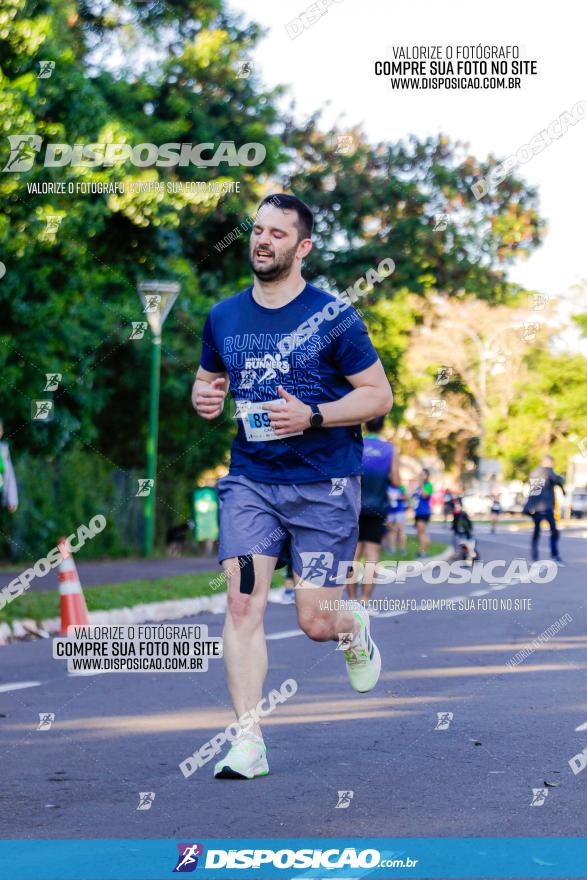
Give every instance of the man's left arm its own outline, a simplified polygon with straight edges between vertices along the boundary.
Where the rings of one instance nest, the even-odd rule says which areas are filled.
[[[557,473],[552,470],[550,479],[553,484],[559,486],[564,494],[566,494],[564,487],[564,476],[556,474]]]
[[[319,404],[319,410],[323,417],[323,427],[341,427],[358,425],[375,417],[387,414],[393,405],[393,394],[379,358],[375,363],[360,372],[345,377],[354,389],[338,400]],[[280,435],[306,430],[310,426],[311,407],[293,396],[279,386],[278,390],[279,396],[287,402],[283,408],[275,404],[266,404],[263,408],[270,411],[269,417],[276,434]]]

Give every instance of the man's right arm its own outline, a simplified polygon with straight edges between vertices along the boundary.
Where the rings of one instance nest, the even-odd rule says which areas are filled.
[[[212,420],[218,417],[222,412],[227,391],[227,374],[211,372],[199,366],[192,390],[192,404],[198,415],[207,420]]]

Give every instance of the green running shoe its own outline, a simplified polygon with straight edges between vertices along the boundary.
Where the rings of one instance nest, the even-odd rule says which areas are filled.
[[[262,739],[255,735],[251,734],[247,736],[240,736],[232,745],[226,757],[219,760],[215,765],[214,776],[218,779],[252,779],[258,776],[268,775],[269,771],[266,755],[266,747]]]
[[[358,692],[363,693],[373,690],[379,678],[381,670],[381,658],[379,650],[370,635],[370,624],[368,612],[357,602],[353,613],[358,622],[360,627],[354,642],[345,652],[347,671],[351,685]]]

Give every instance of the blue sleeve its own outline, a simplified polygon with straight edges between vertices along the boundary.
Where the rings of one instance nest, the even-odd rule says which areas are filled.
[[[202,349],[200,361],[202,368],[210,372],[217,373],[225,372],[226,368],[219,351],[215,340],[212,327],[211,314],[209,314],[204,325],[202,336]]]
[[[366,326],[354,309],[349,309],[345,314],[354,314],[354,321],[334,340],[334,358],[344,376],[353,375],[362,371],[373,365],[378,359],[378,355],[370,339]]]

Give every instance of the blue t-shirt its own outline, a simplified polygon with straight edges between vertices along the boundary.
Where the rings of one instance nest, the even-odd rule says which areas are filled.
[[[361,513],[368,516],[385,515],[388,505],[387,491],[390,484],[390,471],[393,454],[393,444],[376,436],[368,435],[364,438],[363,461],[363,474],[361,483],[362,495],[362,508]]]
[[[278,385],[305,403],[325,403],[339,399],[354,389],[345,377],[361,372],[375,363],[378,357],[364,324],[353,307],[311,284],[306,284],[304,290],[290,302],[280,308],[265,308],[254,300],[251,287],[214,305],[209,314],[203,329],[201,367],[211,372],[228,372],[231,394],[235,400],[268,401],[278,399]],[[247,441],[241,419],[238,419],[238,432],[232,444],[230,472],[261,482],[280,484],[310,483],[359,474],[362,468],[362,439],[360,426],[307,429],[301,435],[261,442]]]
[[[431,515],[431,498],[433,491],[433,486],[429,481],[425,481],[422,487],[417,488],[413,496],[416,502],[415,513],[417,515]]]

